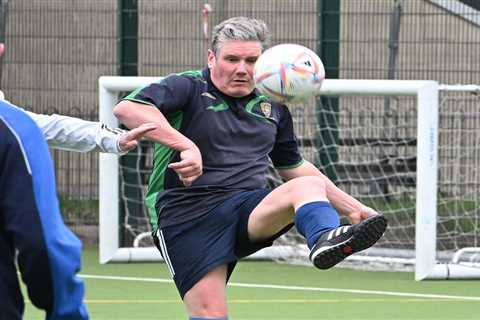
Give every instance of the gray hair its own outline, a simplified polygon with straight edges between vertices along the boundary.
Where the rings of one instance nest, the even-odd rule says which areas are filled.
[[[226,20],[215,26],[212,32],[211,49],[216,55],[223,42],[234,40],[249,41],[259,41],[262,46],[262,50],[266,48],[269,44],[270,38],[270,33],[266,24],[264,21],[246,17],[234,17]]]

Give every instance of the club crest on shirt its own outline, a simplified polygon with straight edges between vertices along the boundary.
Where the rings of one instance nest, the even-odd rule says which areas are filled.
[[[271,115],[271,111],[272,105],[270,103],[266,102],[262,102],[261,104],[260,102],[260,109],[265,117],[269,118]]]

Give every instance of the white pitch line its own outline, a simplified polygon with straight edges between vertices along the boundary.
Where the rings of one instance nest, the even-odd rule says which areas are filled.
[[[480,296],[460,296],[452,295],[430,294],[384,291],[370,290],[347,289],[314,287],[292,286],[265,284],[259,284],[237,283],[232,282],[227,285],[234,287],[256,288],[271,289],[275,289],[299,291],[307,291],[328,292],[345,293],[388,296],[411,297],[421,298],[444,299],[459,300],[480,301]],[[101,279],[108,280],[131,281],[150,282],[173,283],[173,280],[169,279],[150,278],[130,277],[109,276],[95,275],[85,275],[81,274],[80,277],[87,279]]]
[[[79,274],[78,276],[82,278],[89,279],[98,279],[109,280],[130,281],[151,282],[169,283],[173,283],[173,280],[169,279],[149,278],[129,277],[114,276],[94,275],[89,275]]]

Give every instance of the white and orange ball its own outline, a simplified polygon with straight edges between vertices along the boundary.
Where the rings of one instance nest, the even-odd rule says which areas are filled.
[[[275,101],[284,104],[296,104],[301,103],[318,94],[325,76],[325,72],[323,64],[317,54],[308,48],[297,44],[279,44],[268,49],[259,57],[255,64],[254,71],[254,78],[256,87],[260,93],[269,97]]]

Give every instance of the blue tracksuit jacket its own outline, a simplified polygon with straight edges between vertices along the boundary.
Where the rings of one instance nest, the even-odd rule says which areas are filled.
[[[4,101],[0,101],[0,319],[21,319],[23,315],[24,301],[20,289],[15,262],[17,263],[22,280],[26,285],[30,301],[37,307],[46,311],[46,319],[88,319],[87,310],[83,303],[84,289],[83,282],[75,275],[80,269],[81,245],[79,239],[64,225],[59,209],[52,163],[47,145],[41,132],[32,119],[24,112]]]

